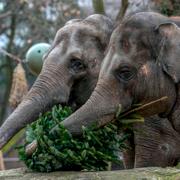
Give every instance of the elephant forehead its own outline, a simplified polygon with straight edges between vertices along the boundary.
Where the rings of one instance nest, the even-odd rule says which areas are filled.
[[[83,29],[73,29],[70,33],[66,31],[62,31],[64,32],[57,35],[56,38],[55,38],[53,47],[57,47],[59,53],[64,54],[71,54],[76,57],[78,58],[82,58],[78,56],[80,56],[83,54],[85,55],[89,48],[90,50],[91,48],[91,55],[93,55],[94,54],[92,50],[94,49],[98,50],[97,48],[96,41],[94,36],[90,36],[90,34],[86,34],[86,31],[84,34],[84,29],[82,32],[81,30]]]
[[[96,28],[92,25],[86,24],[88,23],[81,23],[83,22],[79,23],[69,24],[60,29],[57,33],[56,38],[60,40],[59,41],[63,39],[65,38],[63,37],[71,37],[73,32],[74,34],[76,31],[76,34],[81,35],[91,36],[94,35],[95,29]],[[80,39],[83,36],[79,36]]]
[[[112,53],[112,49],[111,51],[110,49],[106,56],[104,60],[103,61],[101,69],[100,76],[105,76],[105,74],[107,75],[112,74],[113,71],[118,68],[121,64],[126,64],[131,62],[127,59],[128,58],[124,56],[119,54],[120,53],[114,52],[116,53]]]

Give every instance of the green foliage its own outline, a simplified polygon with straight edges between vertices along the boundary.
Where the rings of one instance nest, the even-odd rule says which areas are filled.
[[[172,13],[171,11],[170,13],[169,4],[167,0],[164,0],[161,4],[160,11],[161,13],[167,16],[170,16],[168,15]]]
[[[174,15],[175,15],[179,16],[180,14],[180,3],[177,1],[174,6],[173,16]]]
[[[175,0],[176,1],[164,0],[161,2],[160,11],[161,13],[167,16],[178,15],[179,15],[180,11],[180,6],[179,2]]]
[[[78,137],[73,137],[70,132],[59,123],[62,121],[72,113],[72,110],[68,107],[54,106],[52,110],[39,117],[38,120],[27,127],[26,136],[26,142],[23,146],[19,148],[19,156],[25,163],[30,169],[43,172],[48,172],[58,170],[106,170],[109,162],[120,163],[118,155],[119,150],[125,148],[124,141],[128,135],[125,135],[122,137],[118,134],[118,130],[116,126],[112,124],[103,127],[97,130],[93,130],[89,128],[82,127],[83,135]],[[25,150],[26,145],[30,143],[35,140],[38,142],[38,147],[32,155],[26,155]],[[56,126],[55,131],[53,128]]]

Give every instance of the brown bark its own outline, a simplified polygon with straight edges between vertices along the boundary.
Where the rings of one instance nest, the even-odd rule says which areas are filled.
[[[105,14],[104,5],[104,4],[103,0],[95,0],[91,1],[93,2],[94,13],[103,14]]]
[[[116,18],[116,21],[118,25],[123,19],[129,4],[128,0],[122,0],[120,9],[118,14]]]
[[[3,158],[3,154],[1,150],[0,153],[0,170],[5,170],[4,159]]]

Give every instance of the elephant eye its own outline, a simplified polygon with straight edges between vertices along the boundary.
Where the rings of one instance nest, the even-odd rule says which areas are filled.
[[[77,73],[82,71],[85,70],[86,67],[80,59],[71,59],[70,66],[70,67],[73,71]]]
[[[134,77],[136,73],[134,72],[136,72],[135,68],[123,67],[124,68],[120,68],[116,73],[116,75],[117,79],[125,81],[128,81]]]

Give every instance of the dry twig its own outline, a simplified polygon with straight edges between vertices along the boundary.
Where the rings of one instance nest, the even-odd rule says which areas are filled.
[[[168,98],[169,97],[166,96],[162,97],[158,99],[142,105],[138,107],[132,109],[126,112],[119,116],[119,118],[125,117],[133,113],[138,113],[142,115],[146,115],[147,111],[151,109],[160,105],[162,105],[162,103],[166,102]]]
[[[23,62],[20,58],[8,52],[0,47],[0,52],[1,52],[5,55],[9,57],[13,60],[17,62],[18,63]]]
[[[12,14],[11,11],[9,11],[0,15],[0,19],[6,18],[7,17],[11,15]]]

